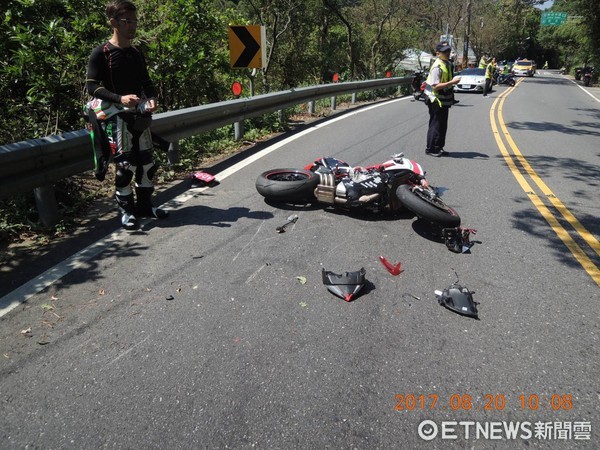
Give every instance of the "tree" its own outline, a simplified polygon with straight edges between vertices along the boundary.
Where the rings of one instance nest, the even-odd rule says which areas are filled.
[[[177,109],[220,101],[226,97],[233,78],[229,68],[227,25],[230,19],[235,18],[235,11],[231,9],[219,10],[207,1],[193,2],[185,0],[139,0],[137,4],[140,23],[138,34],[139,42],[147,55],[151,76],[157,88],[161,107],[167,110]]]
[[[45,2],[36,2],[32,0],[10,1],[0,29],[5,38],[0,50],[0,94],[4,101],[4,118],[0,122],[0,143],[29,139],[72,130],[75,124],[81,125],[81,109],[83,97],[83,85],[85,78],[85,63],[89,49],[82,47],[82,42],[88,42],[97,35],[98,28],[95,24],[100,22],[98,12],[91,8],[84,8],[84,1],[49,0]]]

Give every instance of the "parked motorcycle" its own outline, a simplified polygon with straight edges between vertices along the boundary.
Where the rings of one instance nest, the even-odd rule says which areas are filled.
[[[411,87],[413,92],[413,96],[415,100],[425,100],[424,85],[423,75],[423,71],[415,71],[413,74],[413,78],[411,82]]]
[[[301,169],[288,168],[272,169],[260,174],[256,181],[256,190],[266,199],[273,202],[296,203],[301,201],[316,202],[346,210],[395,211],[403,207],[411,211],[421,218],[442,227],[458,227],[461,221],[459,215],[442,201],[435,188],[431,187],[425,178],[425,172],[419,164],[406,158],[402,153],[393,156],[391,160],[376,165],[365,167],[353,167],[343,161],[333,157],[325,157],[317,160]]]
[[[516,83],[514,76],[510,73],[504,74],[497,72],[496,72],[494,76],[495,81],[496,80],[497,85],[505,84],[510,86],[514,86]]]
[[[581,67],[576,67],[575,70],[574,74],[575,80],[580,81],[582,78],[583,73],[585,68]]]
[[[593,68],[587,68],[584,70],[583,77],[583,82],[585,86],[590,86],[593,74]]]

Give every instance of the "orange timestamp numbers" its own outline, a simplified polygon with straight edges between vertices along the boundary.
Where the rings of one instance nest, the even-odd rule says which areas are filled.
[[[428,410],[441,409],[448,409],[456,411],[460,410],[465,411],[475,410],[494,411],[502,411],[506,408],[508,404],[506,396],[502,394],[487,394],[480,398],[473,398],[473,396],[468,394],[453,394],[445,401],[440,399],[439,394],[395,394],[396,403],[394,409],[398,411]],[[519,401],[511,404],[523,410],[532,410],[545,409],[549,408],[555,411],[564,410],[571,410],[573,407],[573,396],[570,394],[554,394],[550,396],[546,396],[535,394],[517,396]]]

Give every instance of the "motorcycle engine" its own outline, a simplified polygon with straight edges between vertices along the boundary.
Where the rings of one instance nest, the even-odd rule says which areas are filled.
[[[350,207],[363,207],[380,199],[382,195],[386,190],[386,186],[381,177],[378,173],[354,173],[352,178],[345,178],[340,182],[336,188],[336,198],[344,199],[344,203]]]
[[[375,205],[377,201],[381,199],[387,188],[380,173],[376,172],[368,172],[360,170],[350,170],[348,174],[340,180],[333,174],[319,173],[320,178],[320,182],[315,191],[315,195],[320,202],[331,204],[336,204],[343,207],[356,208]]]

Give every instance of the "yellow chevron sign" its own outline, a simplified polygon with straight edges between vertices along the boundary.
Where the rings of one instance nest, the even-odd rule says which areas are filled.
[[[232,68],[264,68],[266,60],[266,35],[264,26],[256,25],[244,25],[238,26],[230,25],[229,30],[230,64]]]

